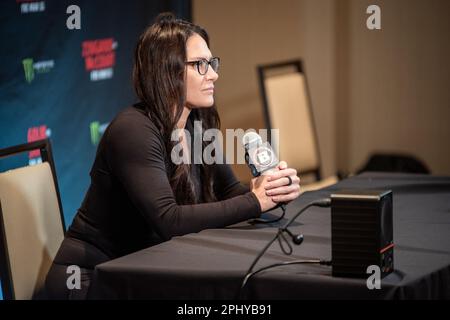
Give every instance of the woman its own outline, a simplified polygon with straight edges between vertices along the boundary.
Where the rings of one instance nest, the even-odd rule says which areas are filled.
[[[272,209],[280,202],[288,202],[299,196],[299,180],[294,169],[288,169],[286,163],[280,162],[279,171],[269,177],[254,178],[249,189],[237,181],[228,165],[201,165],[175,164],[171,161],[171,152],[175,143],[171,138],[172,130],[185,128],[192,133],[194,120],[201,121],[204,130],[219,127],[219,119],[214,103],[214,83],[218,78],[218,59],[211,57],[207,32],[200,27],[185,21],[175,19],[171,14],[160,14],[155,21],[141,36],[136,48],[133,74],[135,90],[141,102],[125,109],[113,120],[102,137],[91,172],[91,185],[55,258],[46,280],[46,288],[49,298],[66,299],[82,299],[86,297],[94,267],[98,264],[165,241],[174,236],[195,232],[209,228],[219,228],[252,218],[259,217],[262,212]],[[81,289],[68,289],[67,282],[69,275],[66,268],[71,265],[79,266],[81,271]],[[189,154],[188,145],[185,134],[183,138],[183,153]]]

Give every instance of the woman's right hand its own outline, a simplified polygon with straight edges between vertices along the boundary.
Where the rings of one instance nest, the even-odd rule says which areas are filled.
[[[278,204],[274,201],[273,202],[271,197],[266,195],[266,191],[267,191],[264,187],[268,182],[267,180],[269,176],[265,175],[263,175],[258,177],[251,179],[250,186],[250,190],[255,194],[259,201],[260,206],[262,211],[263,212],[267,211],[273,208]]]

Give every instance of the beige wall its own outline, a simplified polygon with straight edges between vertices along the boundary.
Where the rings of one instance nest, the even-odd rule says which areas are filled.
[[[224,128],[264,128],[263,119],[256,74],[256,65],[294,58],[302,58],[305,63],[320,143],[324,175],[331,175],[337,170],[354,171],[365,162],[371,151],[400,151],[414,153],[428,164],[434,173],[450,174],[450,155],[445,146],[450,137],[450,129],[447,123],[450,119],[449,58],[449,25],[450,0],[406,0],[384,1],[346,0],[193,0],[193,20],[208,30],[211,37],[211,50],[222,59],[220,79],[217,83],[217,103]],[[369,4],[380,4],[382,11],[382,31],[367,31],[365,10]],[[247,180],[250,176],[244,164],[233,167],[240,179]]]
[[[319,138],[321,142],[320,147],[326,173],[335,172],[334,127],[334,45],[333,30],[334,16],[332,0],[319,1],[307,0],[271,0],[267,1],[253,0],[226,0],[193,0],[193,20],[207,29],[210,35],[212,52],[222,58],[220,78],[217,84],[217,103],[221,117],[223,129],[228,128],[258,129],[264,127],[264,123],[256,73],[256,65],[303,57],[313,100]],[[234,169],[239,177],[244,180],[250,177],[248,169],[243,165],[235,165]]]
[[[350,0],[347,12],[349,22],[348,33],[347,65],[341,65],[348,74],[348,82],[345,89],[348,100],[348,106],[339,105],[338,110],[343,111],[335,118],[341,126],[347,126],[347,134],[342,137],[341,143],[348,143],[348,151],[340,156],[340,166],[353,171],[363,163],[370,152],[377,151],[393,151],[413,153],[423,160],[435,174],[450,174],[450,125],[450,20],[448,16],[450,12],[450,0],[406,0],[384,1]],[[365,9],[371,3],[379,4],[382,11],[382,31],[370,31],[363,27],[366,18]]]

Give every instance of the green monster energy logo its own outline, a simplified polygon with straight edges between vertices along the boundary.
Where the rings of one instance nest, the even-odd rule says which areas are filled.
[[[99,143],[100,139],[100,123],[97,121],[93,122],[90,125],[91,141],[93,145],[97,145]]]
[[[105,123],[101,124],[100,122],[96,121],[90,123],[91,142],[95,147],[100,142],[101,138],[105,131],[109,123]]]
[[[32,83],[31,82],[34,78],[34,74],[33,59],[31,58],[26,58],[28,59],[23,59],[22,61],[24,68],[25,78],[28,83]]]

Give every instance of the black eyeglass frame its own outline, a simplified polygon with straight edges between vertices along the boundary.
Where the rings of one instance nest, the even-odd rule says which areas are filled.
[[[210,64],[216,73],[218,73],[220,65],[220,58],[218,57],[212,57],[209,61],[205,59],[201,59],[193,61],[187,61],[184,63],[191,65],[195,65],[199,74],[202,75],[206,75],[209,69]],[[202,63],[206,63],[206,68],[204,73],[203,74],[200,70],[200,64]],[[216,69],[212,66],[213,60],[216,60],[217,62],[217,67]]]

